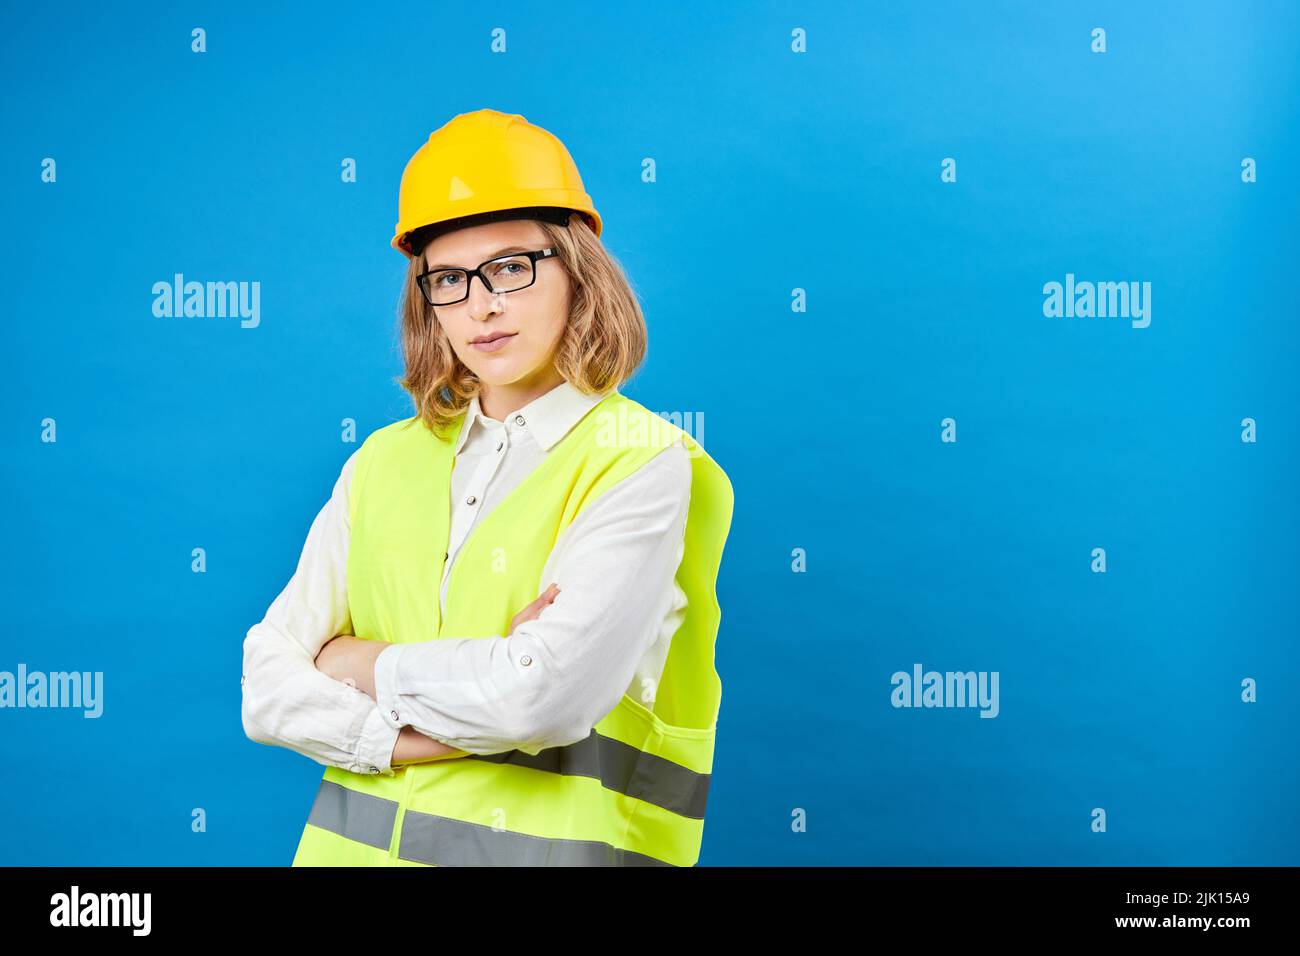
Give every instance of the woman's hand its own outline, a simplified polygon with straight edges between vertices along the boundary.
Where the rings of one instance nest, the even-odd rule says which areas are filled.
[[[419,763],[442,759],[466,756],[467,752],[438,741],[423,734],[408,725],[401,728],[390,759],[390,766],[397,768],[400,764]]]
[[[333,638],[323,646],[315,661],[316,668],[336,680],[350,684],[374,699],[376,695],[374,684],[374,671],[375,661],[381,652],[389,646],[389,642],[378,640],[365,640],[349,635],[340,635]]]
[[[510,633],[523,622],[538,618],[543,609],[553,602],[559,591],[558,585],[551,584],[540,596],[515,615],[511,622]]]

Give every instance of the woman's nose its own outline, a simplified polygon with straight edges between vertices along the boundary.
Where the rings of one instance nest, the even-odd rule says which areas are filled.
[[[476,316],[484,315],[501,310],[498,306],[498,297],[502,294],[491,292],[479,276],[475,276],[470,279],[471,284],[469,294],[472,313]],[[478,279],[477,287],[473,282]]]

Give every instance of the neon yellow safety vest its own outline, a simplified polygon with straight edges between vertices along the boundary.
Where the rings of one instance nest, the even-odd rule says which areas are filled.
[[[650,704],[626,694],[583,741],[530,754],[519,750],[404,765],[393,776],[357,774],[334,766],[326,768],[292,865],[324,865],[694,865],[699,859],[722,685],[714,667],[714,646],[721,616],[714,586],[732,515],[733,491],[726,474],[688,433],[615,390],[594,405],[528,476],[472,529],[451,571],[444,619],[438,601],[447,552],[453,452],[464,414],[442,440],[417,416],[372,432],[360,448],[350,489],[351,536],[347,572],[350,609],[356,637],[393,642],[506,635],[513,617],[546,587],[540,576],[561,532],[605,491],[642,467],[674,440],[683,442],[691,456],[692,482],[683,556],[676,579],[689,601]]]

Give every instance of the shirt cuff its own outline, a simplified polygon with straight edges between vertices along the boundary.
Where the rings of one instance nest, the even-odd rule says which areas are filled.
[[[391,766],[392,753],[400,731],[400,727],[395,729],[386,722],[378,708],[372,708],[363,723],[352,772],[372,775],[379,774],[394,776],[395,772]]]
[[[398,703],[397,682],[397,673],[399,658],[405,645],[391,644],[376,657],[373,678],[377,711],[381,719],[394,731],[398,731],[407,723],[401,720],[401,711]]]

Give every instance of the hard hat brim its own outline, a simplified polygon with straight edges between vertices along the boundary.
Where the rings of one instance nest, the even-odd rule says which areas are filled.
[[[418,227],[401,238],[404,247],[413,257],[419,256],[433,239],[452,231],[493,222],[526,219],[537,219],[567,227],[571,213],[582,211],[552,206],[531,206],[489,211],[460,217]]]

